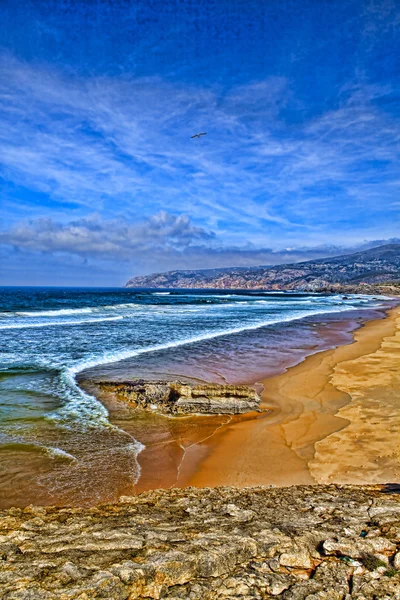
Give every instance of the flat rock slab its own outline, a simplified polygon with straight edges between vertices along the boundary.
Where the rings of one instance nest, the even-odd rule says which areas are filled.
[[[208,414],[239,414],[260,410],[260,397],[254,389],[245,385],[194,384],[178,382],[152,381],[139,379],[120,382],[114,382],[100,381],[95,384],[103,391],[114,393],[118,399],[126,402],[134,409],[152,411],[176,415],[193,413]]]
[[[197,600],[282,598],[286,600],[363,600],[400,598],[400,495],[383,494],[378,486],[359,487],[330,485],[283,488],[255,488],[175,489],[151,491],[136,497],[122,497],[120,503],[86,509],[45,507],[15,508],[0,512],[0,597],[4,600],[66,600],[160,598]]]

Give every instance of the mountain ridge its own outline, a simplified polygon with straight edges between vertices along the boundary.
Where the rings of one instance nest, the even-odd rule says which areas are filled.
[[[125,287],[165,289],[184,288],[199,289],[203,288],[222,289],[262,289],[318,291],[336,285],[379,285],[400,282],[400,244],[387,244],[382,246],[345,255],[285,264],[248,267],[226,267],[214,269],[176,270],[134,277],[129,280]]]

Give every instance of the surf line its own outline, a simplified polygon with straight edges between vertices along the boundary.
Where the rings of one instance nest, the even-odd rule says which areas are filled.
[[[126,359],[135,357],[143,354],[165,350],[221,337],[258,329],[274,325],[303,319],[310,316],[345,312],[354,310],[354,307],[335,307],[335,310],[325,310],[307,311],[300,315],[295,315],[285,318],[270,319],[266,321],[250,324],[246,326],[216,331],[166,343],[132,350],[128,350],[106,354],[93,359],[85,360],[69,368],[72,373],[77,374],[87,369],[93,368],[101,365],[118,362]]]

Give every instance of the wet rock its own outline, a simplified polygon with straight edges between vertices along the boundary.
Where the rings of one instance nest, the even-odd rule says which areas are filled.
[[[131,380],[122,382],[108,382],[102,381],[96,384],[101,390],[115,394],[118,399],[127,402],[130,407],[137,410],[155,411],[164,413],[179,414],[197,413],[214,414],[241,414],[247,412],[260,410],[260,397],[253,388],[242,385],[200,384],[194,385],[189,383],[139,380]]]

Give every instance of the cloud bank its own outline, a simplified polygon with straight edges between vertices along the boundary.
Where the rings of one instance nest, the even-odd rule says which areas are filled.
[[[400,239],[376,240],[352,246],[322,245],[318,246],[299,246],[277,249],[256,246],[250,243],[239,246],[222,244],[214,232],[193,225],[189,217],[185,215],[175,216],[164,211],[160,212],[148,219],[132,224],[123,219],[104,220],[97,214],[63,224],[48,218],[24,221],[0,233],[0,247],[11,249],[20,261],[21,255],[30,262],[40,261],[40,256],[50,256],[61,264],[80,267],[84,264],[90,268],[99,260],[106,272],[129,274],[134,271],[139,274],[170,269],[173,264],[183,269],[279,264],[295,262],[354,252],[387,243],[400,243]]]
[[[58,223],[50,218],[42,218],[21,223],[5,232],[0,232],[0,244],[9,245],[16,249],[47,253],[64,253],[86,257],[97,257],[110,260],[116,259],[132,261],[139,253],[143,254],[152,252],[185,249],[195,242],[212,240],[214,235],[192,224],[187,216],[183,215],[177,217],[162,211],[145,221],[134,225],[122,220],[102,220],[99,215],[94,215],[65,224]]]

